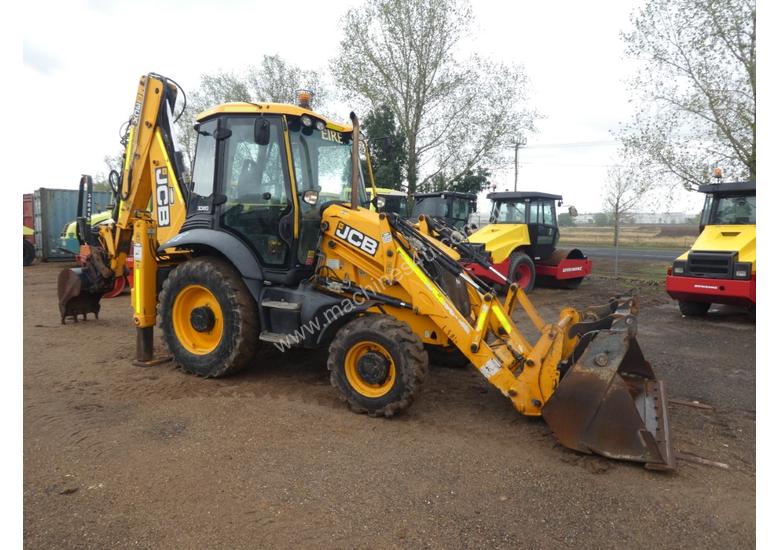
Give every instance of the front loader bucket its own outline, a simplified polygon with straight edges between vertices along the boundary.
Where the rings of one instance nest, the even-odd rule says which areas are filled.
[[[647,469],[675,470],[675,458],[671,445],[664,383],[656,378],[649,363],[645,360],[636,338],[636,318],[632,311],[619,309],[614,313],[612,327],[597,331],[575,363],[563,377],[553,394],[541,410],[544,418],[563,446],[586,453],[595,453],[614,459],[642,462]]]

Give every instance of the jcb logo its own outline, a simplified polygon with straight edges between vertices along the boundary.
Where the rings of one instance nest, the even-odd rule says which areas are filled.
[[[168,179],[167,168],[158,168],[155,173],[156,179],[155,197],[157,210],[157,221],[158,227],[166,227],[170,225],[170,206],[174,203],[172,190],[168,184]]]
[[[361,232],[341,222],[340,221],[335,232],[336,236],[354,246],[373,256],[376,252],[378,245],[377,241],[365,235]]]

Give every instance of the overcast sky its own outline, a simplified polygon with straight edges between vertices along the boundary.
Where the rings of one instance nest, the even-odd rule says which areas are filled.
[[[56,140],[56,147],[36,148],[24,148],[24,166],[33,166],[19,186],[19,192],[30,192],[39,187],[76,188],[80,174],[104,171],[103,157],[118,150],[119,127],[130,114],[139,75],[152,71],[174,78],[186,90],[195,90],[201,74],[222,70],[239,70],[260,60],[264,54],[278,54],[295,65],[327,72],[327,61],[338,53],[340,16],[359,1],[319,1],[273,2],[242,0],[71,0],[49,1],[27,2],[27,24],[23,32],[23,77],[28,101],[41,107],[28,112],[27,141]],[[490,57],[523,64],[530,79],[530,104],[545,116],[520,153],[518,189],[559,193],[582,212],[602,209],[601,190],[608,165],[618,162],[617,147],[610,132],[629,118],[631,110],[625,81],[636,68],[624,58],[619,32],[629,28],[629,14],[642,0],[587,2],[573,0],[545,2],[518,0],[513,2],[483,1],[474,4],[475,32],[465,47]],[[658,209],[696,212],[702,200],[699,194],[680,192]],[[514,172],[510,169],[495,173],[493,180],[499,190],[512,189]]]

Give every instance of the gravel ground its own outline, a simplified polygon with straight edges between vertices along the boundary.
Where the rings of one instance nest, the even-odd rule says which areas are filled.
[[[705,320],[683,318],[661,287],[642,285],[639,342],[659,377],[667,381],[671,398],[709,403],[715,410],[669,404],[674,446],[680,451],[729,465],[725,469],[682,460],[676,473],[654,473],[635,465],[579,454],[559,446],[543,421],[523,417],[473,369],[432,368],[421,395],[405,414],[387,421],[350,413],[329,384],[324,353],[288,352],[229,379],[205,380],[185,374],[168,364],[152,368],[133,368],[134,331],[128,295],[104,301],[100,319],[61,326],[56,305],[56,277],[63,264],[37,264],[24,269],[24,541],[28,548],[475,548],[479,547],[536,548],[738,548],[755,546],[755,324],[737,312],[721,309]],[[538,289],[531,297],[548,320],[564,305],[584,306],[600,303],[631,284],[591,277],[576,291]]]

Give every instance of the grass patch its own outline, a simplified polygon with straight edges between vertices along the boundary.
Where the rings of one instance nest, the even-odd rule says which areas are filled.
[[[676,226],[642,225],[621,227],[619,243],[621,247],[642,248],[670,248],[687,249],[693,244],[698,235],[698,226],[680,225]],[[587,244],[601,246],[613,246],[613,230],[609,227],[591,227],[575,226],[575,227],[560,227],[560,241],[561,245]]]
[[[665,281],[667,270],[670,264],[664,261],[642,261],[620,260],[618,264],[618,277],[623,278],[634,279],[661,283]],[[592,273],[595,275],[611,277],[615,277],[615,265],[613,259],[601,258],[593,258],[593,269]]]

